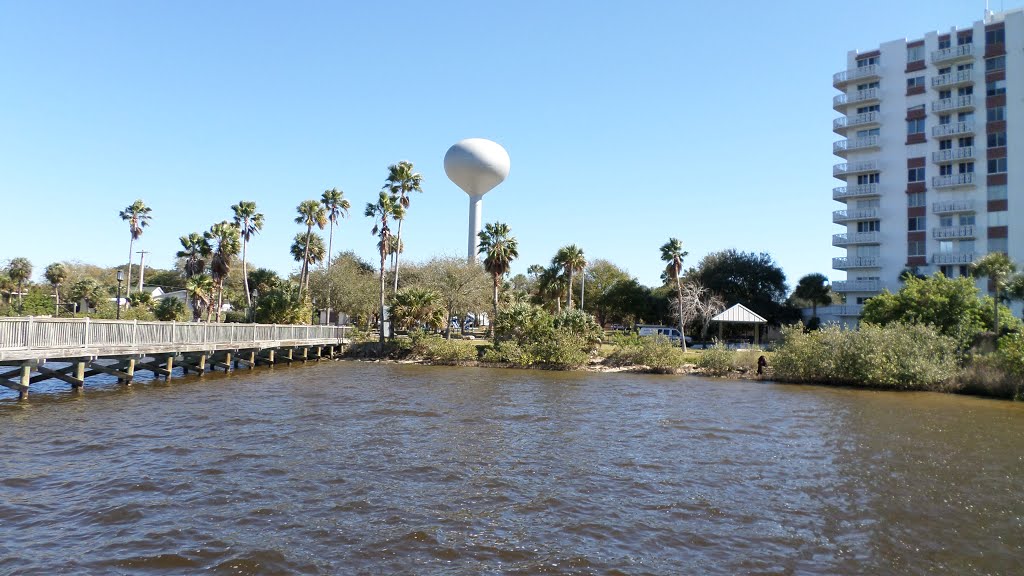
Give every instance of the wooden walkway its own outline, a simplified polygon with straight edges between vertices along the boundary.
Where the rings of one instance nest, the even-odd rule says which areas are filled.
[[[333,357],[348,343],[349,327],[338,326],[150,322],[106,320],[39,318],[22,318],[0,318],[0,385],[19,391],[19,398],[27,399],[31,384],[50,379],[60,380],[79,390],[89,376],[104,374],[117,377],[119,382],[130,385],[137,370],[151,371],[155,377],[169,378],[176,365],[186,374],[191,371],[200,375],[211,370],[244,368]]]

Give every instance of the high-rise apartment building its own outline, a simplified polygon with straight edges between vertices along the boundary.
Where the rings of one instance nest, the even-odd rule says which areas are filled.
[[[922,39],[890,41],[869,52],[849,51],[846,70],[833,75],[833,86],[842,92],[833,99],[833,109],[844,115],[833,122],[833,130],[844,138],[834,143],[833,152],[844,160],[834,166],[833,175],[845,183],[833,189],[833,198],[846,207],[833,213],[833,222],[847,229],[833,236],[832,245],[846,249],[846,256],[833,258],[833,268],[847,272],[847,280],[834,282],[833,289],[845,295],[846,305],[838,308],[843,320],[855,321],[865,300],[885,289],[898,290],[901,271],[912,267],[927,275],[939,270],[949,277],[966,276],[969,264],[989,252],[1005,252],[1015,261],[1024,264],[1024,9],[988,14],[970,27],[926,34]]]

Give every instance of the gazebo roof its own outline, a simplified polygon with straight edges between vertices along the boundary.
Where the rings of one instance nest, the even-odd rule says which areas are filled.
[[[731,323],[767,323],[766,319],[755,313],[741,304],[738,303],[712,318],[711,321]]]

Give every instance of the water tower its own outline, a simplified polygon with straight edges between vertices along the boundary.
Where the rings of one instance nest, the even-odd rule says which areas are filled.
[[[483,196],[503,181],[508,175],[510,168],[510,157],[502,146],[490,140],[479,138],[470,138],[459,141],[448,150],[444,159],[444,168],[448,178],[469,195],[468,259],[471,263],[476,260],[481,226]]]

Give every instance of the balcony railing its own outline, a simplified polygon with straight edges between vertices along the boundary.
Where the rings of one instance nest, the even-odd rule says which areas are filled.
[[[938,202],[933,203],[932,210],[934,214],[944,214],[964,212],[974,212],[974,200],[953,200],[951,201]]]
[[[932,112],[937,113],[949,112],[968,109],[974,109],[973,95],[963,95],[939,100],[932,102]]]
[[[832,283],[832,287],[833,291],[842,293],[849,292],[881,292],[881,282],[878,280],[849,280],[847,281],[837,281]]]
[[[880,73],[880,69],[878,65],[867,65],[853,68],[836,73],[833,77],[833,85],[836,87],[844,86],[850,82],[860,80],[879,77]]]
[[[863,309],[863,305],[857,304],[844,304],[835,306],[837,313],[840,317],[859,317],[861,314]]]
[[[879,216],[879,208],[866,208],[868,209],[844,210],[837,210],[833,212],[833,223],[845,223],[851,221],[877,219]]]
[[[974,149],[971,145],[966,147],[962,147],[937,151],[932,153],[933,162],[938,163],[947,163],[967,159],[975,159]]]
[[[844,178],[848,175],[865,173],[879,171],[878,162],[874,160],[863,161],[847,163],[839,163],[834,165],[833,176],[839,178]]]
[[[879,123],[879,113],[875,111],[870,112],[866,112],[847,117],[836,118],[833,122],[833,131],[840,134],[845,134],[848,128],[870,125]]]
[[[880,243],[880,233],[876,231],[870,232],[862,232],[834,234],[832,240],[832,246],[842,247],[851,245],[870,244],[876,244]]]
[[[974,53],[974,47],[973,43],[962,44],[964,45],[952,46],[932,52],[931,59],[933,64],[937,64],[945,62],[951,62],[960,59],[966,59],[972,57]]]
[[[975,258],[975,254],[972,252],[941,252],[932,254],[932,263],[940,265],[957,264],[969,264],[973,262]]]
[[[972,172],[942,176],[933,177],[933,188],[941,188],[963,186],[974,186],[974,173]]]
[[[945,88],[973,83],[973,70],[968,69],[940,75],[932,78],[932,88]]]
[[[851,198],[877,196],[879,195],[878,184],[863,184],[852,186],[844,186],[833,188],[833,199],[839,201],[844,201]]]
[[[975,225],[961,225],[959,226],[939,227],[933,228],[933,238],[938,239],[974,238],[975,238]]]
[[[844,270],[859,268],[875,268],[879,267],[879,257],[869,256],[871,257],[838,257],[832,259],[832,265],[833,269]]]
[[[965,134],[973,134],[975,130],[975,126],[974,122],[969,122],[965,121],[946,124],[941,124],[933,127],[932,132],[933,137],[941,137]]]
[[[878,148],[880,139],[878,135],[871,135],[850,139],[842,140],[834,142],[833,151],[835,155],[845,157],[848,152],[873,148]]]

